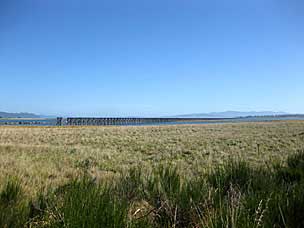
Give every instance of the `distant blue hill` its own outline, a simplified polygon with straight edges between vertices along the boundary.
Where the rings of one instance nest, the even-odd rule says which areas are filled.
[[[0,118],[41,118],[41,116],[31,113],[22,112],[20,113],[12,113],[4,112],[0,112]]]
[[[227,111],[223,112],[219,112],[203,113],[187,114],[174,116],[174,117],[179,118],[230,118],[243,117],[256,116],[254,117],[261,116],[272,116],[289,115],[288,113],[282,112],[278,112],[264,111],[258,112],[254,111],[248,112],[230,111]]]

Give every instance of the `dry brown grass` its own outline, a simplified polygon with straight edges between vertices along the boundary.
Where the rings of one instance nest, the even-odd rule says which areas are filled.
[[[279,122],[224,124],[164,126],[96,127],[22,127],[0,126],[0,181],[8,175],[18,175],[23,181],[27,189],[34,192],[42,187],[54,186],[76,176],[84,170],[88,170],[95,178],[103,178],[114,175],[114,173],[123,171],[133,166],[140,166],[146,169],[156,164],[170,162],[178,166],[187,174],[203,170],[217,163],[221,163],[227,159],[239,157],[248,161],[253,165],[261,165],[273,160],[281,161],[296,150],[304,148],[304,121],[277,121]]]

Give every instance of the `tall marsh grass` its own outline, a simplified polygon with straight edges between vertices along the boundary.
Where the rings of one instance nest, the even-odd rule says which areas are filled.
[[[235,161],[231,160],[222,165],[218,165],[205,174],[199,175],[189,178],[181,175],[176,167],[162,165],[143,175],[140,167],[131,169],[127,172],[110,180],[98,182],[86,172],[82,176],[54,189],[50,189],[47,193],[39,193],[37,197],[29,198],[24,195],[20,182],[16,179],[10,177],[0,190],[0,227],[155,227],[229,227],[233,228],[242,227],[304,227],[304,151],[300,151],[289,157],[284,165],[274,164],[266,168],[253,167],[244,161]]]

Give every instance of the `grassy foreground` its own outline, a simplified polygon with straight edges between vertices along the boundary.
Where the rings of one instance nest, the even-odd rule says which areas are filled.
[[[42,188],[58,186],[80,175],[83,169],[87,170],[97,180],[111,178],[120,174],[133,167],[142,166],[143,172],[151,170],[155,165],[170,163],[177,167],[182,175],[191,176],[203,172],[217,164],[221,164],[230,159],[243,159],[253,166],[266,166],[270,163],[285,160],[289,154],[293,154],[298,150],[303,149],[304,143],[304,121],[288,121],[282,122],[230,124],[191,125],[181,126],[117,127],[26,127],[0,126],[0,183],[4,182],[7,176],[17,176],[21,179],[25,191],[31,195]]]
[[[300,151],[289,157],[286,166],[276,165],[266,168],[254,168],[244,161],[230,161],[220,166],[216,166],[204,175],[197,176],[190,178],[183,178],[175,167],[167,166],[160,166],[154,169],[148,174],[143,175],[140,168],[132,169],[118,178],[99,183],[86,173],[80,177],[54,189],[49,189],[48,193],[40,193],[34,198],[24,197],[23,190],[18,180],[11,178],[2,187],[0,193],[0,227],[154,227],[293,227],[304,227],[304,151]]]
[[[265,123],[223,124],[172,126],[126,127],[20,127],[6,126],[0,127],[0,227],[304,227],[304,121],[281,121]]]

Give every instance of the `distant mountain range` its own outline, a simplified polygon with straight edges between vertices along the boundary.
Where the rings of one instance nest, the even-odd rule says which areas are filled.
[[[41,118],[42,116],[31,113],[22,112],[20,113],[12,113],[4,112],[0,112],[0,118]]]
[[[284,112],[280,112],[264,111],[258,112],[254,111],[250,112],[228,111],[224,111],[226,112],[220,112],[202,113],[186,114],[182,115],[170,116],[168,117],[179,118],[228,118],[247,117],[251,117],[280,116],[288,117],[293,116],[304,116],[304,115],[300,114],[289,114]],[[55,118],[55,116],[38,115],[33,113],[22,112],[20,113],[16,113],[0,112],[0,118]]]
[[[254,111],[250,112],[228,111],[224,111],[226,112],[217,112],[205,113],[187,114],[174,116],[174,117],[179,118],[229,118],[244,117],[255,116],[253,117],[262,116],[274,116],[289,115],[288,113],[282,112],[278,112],[264,111],[258,112]]]

